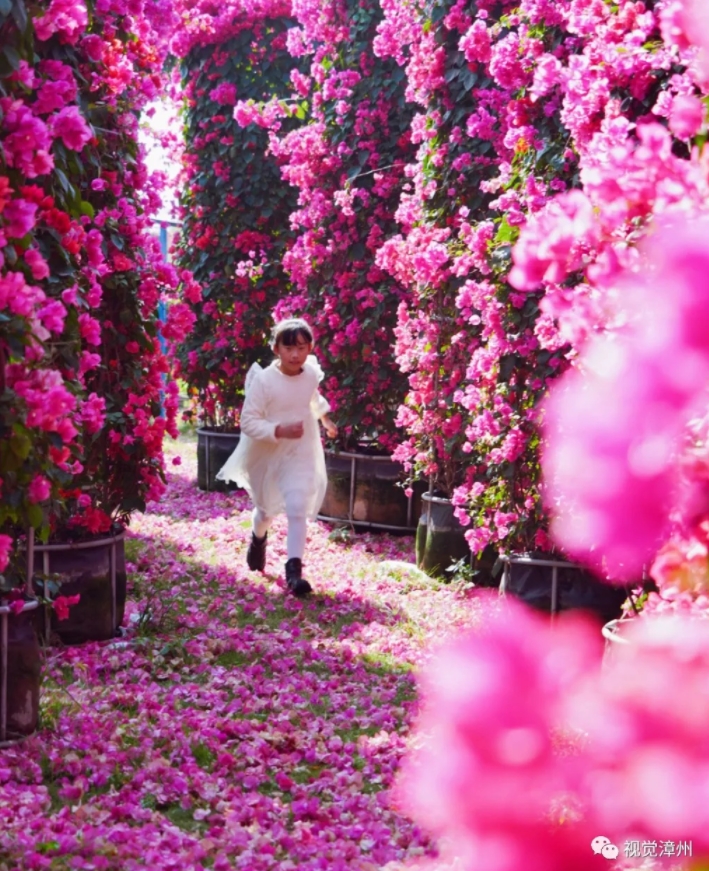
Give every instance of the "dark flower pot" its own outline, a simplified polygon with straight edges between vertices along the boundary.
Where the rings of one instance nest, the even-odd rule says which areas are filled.
[[[583,610],[605,623],[620,617],[623,603],[629,594],[630,586],[619,586],[605,582],[583,567],[547,553],[513,554],[504,558],[506,565],[500,591],[510,593],[535,609],[554,615],[565,610]]]
[[[317,519],[332,522],[345,522],[357,528],[386,530],[394,532],[411,533],[416,532],[415,519],[420,511],[420,488],[415,488],[411,497],[407,497],[402,484],[403,466],[389,457],[362,453],[325,450],[325,459],[328,477],[328,487]]]
[[[67,644],[77,644],[89,641],[101,641],[115,637],[124,617],[127,584],[125,560],[124,532],[115,535],[63,544],[35,544],[36,570],[44,575],[61,575],[61,588],[58,595],[67,596],[80,595],[80,601],[70,608],[68,620],[59,620],[53,610],[45,609],[42,631],[48,641],[54,634]],[[35,583],[38,595],[46,596],[43,581]]]
[[[240,431],[224,432],[200,427],[197,431],[198,485],[199,489],[206,491],[228,492],[240,489],[235,483],[220,481],[215,478],[218,472],[238,445],[240,438]]]
[[[416,533],[416,558],[418,567],[431,575],[444,576],[450,566],[464,558],[471,556],[470,549],[465,538],[465,529],[454,515],[454,507],[450,499],[433,495],[425,492],[421,497],[423,505]]]
[[[22,613],[13,614],[7,606],[0,607],[0,746],[14,742],[30,735],[37,729],[39,714],[39,695],[41,676],[41,652],[35,629],[33,612],[38,606],[37,600],[25,602]]]

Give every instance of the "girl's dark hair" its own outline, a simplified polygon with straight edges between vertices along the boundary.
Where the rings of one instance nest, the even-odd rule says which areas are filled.
[[[274,348],[280,343],[287,346],[296,345],[299,338],[311,344],[314,342],[312,329],[306,321],[300,318],[290,318],[279,322],[273,327],[271,338],[271,344]]]

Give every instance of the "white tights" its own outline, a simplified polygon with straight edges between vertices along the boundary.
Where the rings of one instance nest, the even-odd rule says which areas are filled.
[[[303,510],[299,510],[299,506],[293,503],[297,500],[286,497],[286,512],[288,524],[287,535],[287,559],[295,558],[302,559],[304,555],[307,535],[307,520]],[[253,532],[256,537],[261,538],[266,534],[272,524],[273,518],[265,514],[262,509],[256,507],[252,514]]]

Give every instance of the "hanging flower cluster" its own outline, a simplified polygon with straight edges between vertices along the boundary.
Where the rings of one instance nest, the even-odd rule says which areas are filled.
[[[282,181],[277,159],[267,153],[268,133],[259,126],[243,129],[233,113],[237,100],[266,100],[290,95],[290,75],[296,64],[286,50],[286,30],[291,22],[289,4],[279,0],[256,7],[242,2],[186,4],[180,7],[181,21],[171,46],[180,59],[183,93],[186,104],[185,125],[184,192],[181,199],[182,234],[178,254],[182,303],[193,316],[194,326],[177,350],[180,373],[198,399],[201,423],[232,428],[237,424],[245,374],[253,362],[266,362],[270,357],[268,346],[274,304],[288,291],[288,279],[281,264],[292,239],[288,218],[296,206],[296,191]],[[296,117],[283,122],[286,131],[299,122]]]
[[[166,429],[174,430],[174,388],[164,381],[169,367],[158,346],[157,301],[173,278],[162,267],[158,248],[150,242],[147,214],[154,198],[136,141],[136,111],[157,94],[171,16],[163,4],[102,1],[89,10],[83,2],[53,2],[29,15],[22,4],[6,4],[0,12],[0,39],[5,47],[0,65],[0,482],[0,527],[6,527],[0,555],[0,572],[5,567],[12,537],[31,526],[47,534],[62,503],[72,508],[69,525],[91,532],[106,531],[116,517],[122,520],[162,487],[162,438]]]

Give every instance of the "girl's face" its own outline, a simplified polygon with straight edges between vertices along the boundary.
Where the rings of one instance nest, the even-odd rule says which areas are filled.
[[[300,374],[307,357],[312,351],[313,345],[302,337],[298,336],[295,344],[290,345],[286,345],[281,342],[276,343],[274,351],[279,360],[281,371],[286,375],[292,376]]]

